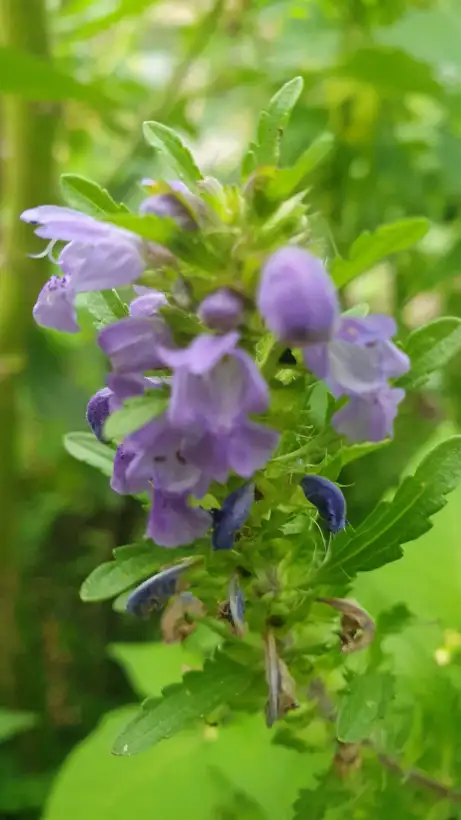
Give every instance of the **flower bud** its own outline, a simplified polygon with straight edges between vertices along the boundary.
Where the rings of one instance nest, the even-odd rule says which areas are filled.
[[[236,328],[240,323],[242,318],[243,306],[242,300],[238,295],[227,288],[221,288],[208,296],[202,301],[198,309],[198,315],[201,321],[211,329],[223,332],[227,332]]]
[[[280,249],[271,256],[263,267],[257,297],[258,308],[269,328],[278,339],[289,344],[302,347],[309,344],[328,341],[331,337],[339,314],[338,300],[335,288],[321,261],[306,250],[292,245]]]
[[[95,435],[99,441],[104,442],[103,431],[104,424],[110,413],[110,403],[113,393],[109,388],[102,388],[90,399],[87,407],[86,418]]]

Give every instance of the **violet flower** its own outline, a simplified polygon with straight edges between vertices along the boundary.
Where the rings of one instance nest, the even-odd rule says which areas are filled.
[[[281,248],[271,255],[263,267],[257,295],[257,305],[268,327],[279,340],[298,347],[313,343],[326,342],[331,339],[339,314],[339,305],[336,290],[321,261],[306,250],[294,245]]]
[[[214,330],[225,332],[233,330],[241,323],[243,316],[243,303],[240,296],[227,288],[221,288],[204,298],[199,307],[197,312],[201,321],[208,327]]]
[[[172,548],[188,544],[204,536],[210,527],[212,522],[211,514],[199,507],[193,507],[188,504],[187,495],[177,495],[165,493],[159,490],[154,490],[152,503],[150,511],[146,535],[152,539],[158,546]]]
[[[405,390],[398,388],[392,388],[387,385],[383,385],[377,390],[350,397],[348,403],[332,416],[332,424],[338,433],[346,435],[351,441],[358,442],[363,441],[378,442],[393,434],[393,423],[397,413],[397,407],[405,396]]]

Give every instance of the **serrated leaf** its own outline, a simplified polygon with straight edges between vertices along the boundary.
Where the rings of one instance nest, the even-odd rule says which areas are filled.
[[[85,580],[80,589],[80,598],[86,602],[95,602],[109,599],[118,595],[133,585],[145,579],[157,569],[160,563],[158,553],[154,548],[150,549],[146,546],[141,552],[138,545],[128,545],[133,548],[125,547],[125,552],[123,558],[119,555],[117,560],[104,563],[95,568]]]
[[[417,329],[410,334],[405,345],[405,350],[411,361],[411,371],[399,379],[397,385],[407,389],[420,389],[427,381],[433,372],[445,366],[451,358],[461,351],[461,319],[454,317],[443,317],[430,322],[424,326]]]
[[[198,180],[202,179],[202,175],[195,162],[189,149],[185,146],[176,132],[161,123],[152,121],[143,123],[143,132],[147,142],[165,156],[180,179],[184,181],[186,185],[193,187]]]
[[[272,98],[267,109],[261,113],[257,134],[257,145],[254,150],[257,164],[262,165],[276,165],[279,159],[281,139],[294,107],[302,91],[304,83],[302,77],[295,77],[281,88]]]
[[[110,415],[106,421],[104,427],[104,437],[111,440],[115,440],[122,439],[126,436],[138,430],[165,410],[168,403],[168,398],[163,392],[159,391],[159,395],[151,395],[139,396],[126,400],[124,406]]]
[[[128,308],[121,300],[116,290],[98,292],[94,291],[81,294],[78,294],[78,305],[83,307],[90,313],[93,318],[93,324],[96,330],[99,330],[106,326],[115,322],[119,319],[128,315]]]
[[[363,675],[358,675],[353,678],[350,684],[348,693],[342,697],[337,719],[336,732],[339,741],[346,743],[358,743],[369,737],[372,730],[379,719],[384,717],[386,709],[393,696],[394,686],[394,678],[388,673],[369,672]]]
[[[340,288],[361,274],[366,272],[382,260],[391,254],[406,250],[425,236],[429,229],[429,221],[424,218],[417,217],[402,220],[380,226],[374,233],[366,232],[362,233],[350,248],[348,259],[336,258],[333,263],[331,270],[332,276],[336,285]]]
[[[381,502],[353,533],[349,527],[332,540],[330,558],[319,571],[316,579],[318,583],[342,584],[358,573],[374,569],[400,558],[403,554],[401,545],[418,538],[432,527],[430,518],[446,504],[446,495],[455,489],[461,479],[461,436],[453,436],[434,448],[422,461],[414,475],[404,479],[391,502]]]
[[[206,661],[202,671],[193,671],[186,673],[181,684],[168,689],[160,702],[148,700],[144,703],[140,712],[115,741],[113,753],[117,755],[133,755],[153,746],[162,740],[171,737],[223,704],[242,694],[250,685],[254,676],[252,669],[237,663],[219,652],[213,660]]]
[[[289,168],[278,169],[273,179],[270,180],[267,187],[267,194],[270,198],[277,199],[282,199],[294,192],[304,179],[307,176],[316,168],[331,151],[334,143],[334,136],[328,132],[319,136],[298,159],[293,167]]]
[[[72,456],[78,460],[98,469],[105,475],[109,477],[112,476],[115,453],[111,448],[97,440],[92,433],[82,432],[75,432],[65,435],[63,441],[66,451]]]
[[[60,180],[60,185],[63,197],[69,206],[92,216],[99,217],[109,213],[118,213],[125,210],[123,206],[117,204],[112,198],[107,191],[103,189],[96,183],[78,175],[66,174],[62,174]]]
[[[119,213],[107,215],[105,221],[118,226],[134,233],[150,241],[163,245],[168,244],[179,233],[178,225],[171,219],[167,217],[160,217],[153,214],[140,215],[131,213]]]

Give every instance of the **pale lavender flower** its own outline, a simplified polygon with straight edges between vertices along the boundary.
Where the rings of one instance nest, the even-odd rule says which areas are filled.
[[[222,288],[209,295],[200,303],[197,313],[200,319],[209,328],[223,332],[227,332],[235,329],[241,323],[243,315],[243,303],[240,296],[228,288]]]
[[[172,548],[188,544],[204,536],[210,527],[212,522],[211,514],[199,507],[192,507],[188,504],[187,495],[173,495],[154,489],[147,530],[147,534],[158,546]]]
[[[118,446],[115,456],[113,471],[110,484],[111,488],[116,492],[123,495],[140,493],[149,489],[150,485],[148,480],[143,476],[127,477],[127,471],[129,466],[133,460],[134,456],[133,452],[128,452],[123,444]]]
[[[33,315],[36,322],[43,327],[60,331],[73,333],[79,331],[74,305],[75,293],[69,276],[53,275],[45,284],[40,292],[33,310]]]
[[[213,524],[212,545],[214,550],[225,550],[232,549],[235,535],[244,525],[249,517],[255,494],[255,487],[253,483],[248,483],[229,494],[224,500],[221,508],[212,510],[213,520]]]
[[[397,407],[404,398],[405,394],[404,390],[385,385],[374,391],[350,397],[348,403],[333,416],[332,423],[337,432],[345,435],[352,441],[361,441],[378,442],[393,434],[393,423],[397,413]]]
[[[165,294],[157,290],[136,285],[134,289],[138,296],[130,303],[129,310],[130,316],[135,317],[143,316],[146,317],[152,317],[158,312],[160,308],[168,304]]]
[[[383,315],[373,315],[362,318],[342,317],[332,340],[326,344],[307,345],[303,350],[303,356],[306,366],[317,376],[326,381],[334,396],[361,394],[377,390],[384,385],[389,378],[396,378],[408,371],[410,364],[408,357],[389,340],[396,334],[396,324],[391,317]]]
[[[113,369],[119,373],[132,373],[161,368],[164,364],[157,351],[159,345],[168,345],[172,343],[171,335],[168,327],[163,318],[154,314],[150,316],[143,315],[127,317],[113,324],[104,327],[98,334],[98,344],[105,354],[110,358]]]
[[[262,269],[257,298],[258,308],[268,327],[279,340],[294,346],[303,346],[311,343],[326,342],[332,337],[339,315],[339,306],[336,290],[321,261],[306,250],[292,245],[280,249],[270,256]]]
[[[250,355],[236,347],[239,336],[235,331],[222,336],[202,335],[195,338],[187,348],[159,348],[159,353],[165,365],[173,369],[172,388],[169,415],[171,423],[178,427],[187,427],[193,424],[198,424],[208,431],[220,435],[230,433],[235,425],[246,418],[248,413],[261,413],[267,410],[269,402],[268,388],[259,370]]]

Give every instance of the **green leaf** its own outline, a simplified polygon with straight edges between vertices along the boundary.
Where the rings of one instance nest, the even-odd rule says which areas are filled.
[[[461,436],[453,436],[434,448],[421,462],[414,475],[404,479],[391,502],[381,502],[353,533],[349,527],[332,540],[330,557],[319,571],[316,580],[320,583],[343,584],[359,572],[365,572],[399,559],[403,554],[401,545],[418,538],[433,526],[429,519],[447,504],[445,496],[454,490],[461,480]]]
[[[219,706],[242,694],[251,684],[254,674],[250,668],[236,663],[220,652],[213,660],[206,661],[202,671],[192,671],[185,674],[181,685],[175,686],[165,692],[161,701],[146,700],[140,712],[118,737],[114,745],[113,753],[117,755],[129,755],[136,754],[181,731],[195,721],[199,720]]]
[[[123,557],[119,554],[114,561],[104,563],[95,568],[85,580],[80,589],[80,598],[86,602],[95,602],[109,599],[123,592],[135,584],[143,580],[155,571],[161,562],[156,549],[148,546],[130,545],[125,547]]]
[[[420,389],[427,381],[433,372],[445,366],[451,358],[461,351],[461,319],[454,317],[443,317],[434,320],[424,326],[417,329],[410,334],[405,345],[405,351],[411,359],[411,370],[397,381],[397,385],[407,389]]]
[[[110,447],[98,441],[93,434],[88,432],[74,432],[65,435],[63,440],[64,446],[68,453],[76,459],[98,469],[105,475],[111,477],[113,470],[113,464],[115,453]]]
[[[317,138],[298,159],[293,167],[289,168],[278,169],[275,174],[274,178],[269,181],[267,188],[267,193],[270,198],[278,199],[282,199],[293,193],[302,182],[324,159],[332,150],[334,143],[334,138],[332,134],[328,133],[324,133]]]
[[[112,413],[105,422],[104,429],[104,437],[113,440],[121,439],[139,429],[160,414],[166,409],[168,402],[168,398],[163,392],[158,391],[159,395],[147,395],[134,397],[126,400],[122,408]]]
[[[379,262],[391,254],[406,250],[425,236],[429,229],[429,223],[427,219],[420,217],[415,217],[401,220],[393,223],[382,225],[373,233],[365,232],[360,235],[350,248],[348,259],[337,258],[333,261],[331,272],[336,285],[340,288],[361,274],[369,270]]]
[[[66,174],[62,174],[60,180],[60,184],[62,195],[65,200],[71,207],[83,212],[92,216],[99,217],[109,213],[117,213],[125,210],[123,206],[117,204],[112,198],[107,191],[103,189],[96,183],[78,175]]]
[[[0,742],[5,741],[35,726],[37,722],[37,716],[33,713],[29,712],[12,710],[0,708]]]
[[[393,696],[394,680],[390,674],[386,673],[371,672],[367,674],[355,676],[352,680],[347,694],[343,696],[339,709],[336,728],[337,737],[342,743],[358,743],[369,737],[377,721],[385,716],[386,709]]]
[[[257,146],[255,146],[255,157],[258,165],[276,165],[279,159],[281,139],[294,107],[302,91],[304,83],[302,77],[295,77],[281,88],[271,99],[267,110],[262,111],[259,122],[257,136]]]
[[[107,216],[105,221],[130,231],[150,241],[164,245],[169,243],[179,231],[177,224],[172,219],[165,217],[159,217],[153,214],[140,215],[129,213],[120,213]]]
[[[202,175],[195,162],[190,151],[182,142],[178,135],[170,128],[160,123],[153,121],[143,123],[143,132],[147,142],[165,156],[177,174],[179,178],[183,180],[185,184],[193,188],[198,180],[202,179]]]
[[[120,298],[116,290],[107,290],[99,292],[95,291],[81,294],[78,294],[78,306],[81,306],[89,312],[93,318],[93,326],[98,330],[121,319],[128,315],[128,308]]]
[[[29,53],[10,48],[6,46],[0,46],[0,75],[2,79],[2,94],[16,94],[27,100],[36,101],[63,101],[74,100],[82,102],[94,108],[110,111],[115,107],[115,102],[108,97],[95,85],[86,85],[78,81],[72,76],[54,67],[50,61],[46,61]]]

